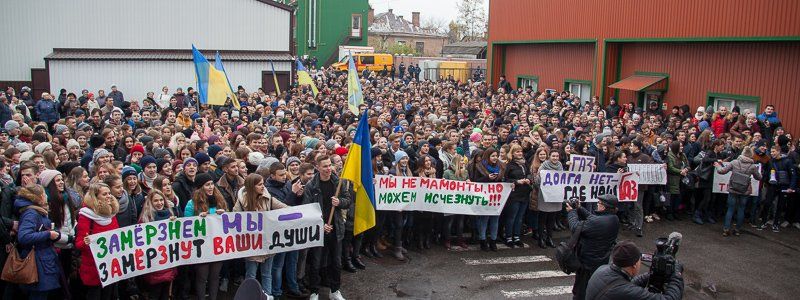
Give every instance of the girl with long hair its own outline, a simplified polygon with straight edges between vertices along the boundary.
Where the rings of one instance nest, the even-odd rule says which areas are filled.
[[[548,247],[555,248],[555,244],[552,240],[552,233],[554,230],[556,220],[562,208],[562,203],[558,202],[544,202],[544,197],[540,190],[537,203],[537,208],[539,212],[538,218],[539,246],[542,248]],[[563,166],[560,160],[561,156],[560,151],[555,149],[549,149],[547,152],[547,159],[540,162],[538,169],[543,170],[564,171]],[[539,180],[535,180],[534,185],[538,186],[541,182],[539,177]]]
[[[502,182],[505,167],[500,161],[498,151],[490,147],[483,152],[480,159],[476,166],[476,173],[472,174],[473,181],[478,182]],[[499,216],[477,216],[478,241],[479,240],[482,251],[497,251],[496,243],[498,230]],[[488,230],[489,239],[487,243],[487,228]]]
[[[518,145],[512,145],[509,147],[507,163],[504,174],[505,181],[515,184],[504,207],[505,212],[504,216],[505,232],[505,244],[512,249],[515,246],[522,247],[521,235],[523,219],[530,196],[531,190],[531,181],[529,178],[529,169],[527,166],[522,147]]]
[[[204,217],[216,214],[221,214],[228,210],[226,202],[220,191],[216,186],[210,174],[206,173],[196,175],[194,182],[195,190],[191,199],[187,203],[184,210],[184,217],[190,217],[197,216]],[[223,261],[207,263],[194,265],[195,275],[195,295],[205,295],[207,286],[209,298],[213,300],[217,298],[220,285],[219,280]],[[202,296],[197,297],[202,299]]]
[[[172,180],[169,178],[164,176],[158,175],[153,182],[153,187],[150,191],[156,190],[162,193],[167,201],[172,203],[172,206],[175,207],[174,211],[175,215],[179,217],[183,217],[183,211],[180,210],[178,206],[179,204],[179,200],[172,187]]]
[[[174,206],[172,202],[167,200],[164,194],[155,189],[150,191],[144,203],[138,223],[144,223],[165,220],[175,220],[176,216],[174,212]],[[170,295],[170,287],[177,274],[177,268],[172,268],[145,274],[142,278],[148,285],[148,289],[149,299],[168,300]]]
[[[245,178],[242,197],[234,205],[233,211],[240,212],[260,212],[289,207],[268,193],[264,185],[264,179],[261,175],[255,174],[250,174]],[[272,260],[274,255],[266,255],[262,256],[255,256],[246,258],[245,263],[245,278],[256,278],[256,270],[260,271],[261,284],[264,294],[268,295],[272,295]]]
[[[61,287],[61,268],[54,267],[58,262],[59,258],[53,246],[57,242],[61,240],[62,234],[51,226],[52,222],[48,215],[49,205],[43,187],[36,185],[25,187],[21,187],[14,204],[20,214],[18,236],[18,250],[21,257],[27,257],[31,251],[35,251],[35,263],[38,275],[38,282],[31,284],[19,285],[20,289],[27,293],[28,299],[46,300],[51,292]]]
[[[458,214],[444,214],[445,222],[442,230],[445,248],[449,250],[453,248],[452,243],[454,237],[457,246],[463,249],[468,249],[468,247],[463,237],[462,238],[464,223],[464,215]],[[451,162],[448,169],[444,171],[443,178],[450,180],[461,181],[465,181],[469,180],[469,175],[466,169],[467,159],[466,157],[457,154],[449,161]],[[455,236],[451,235],[454,223],[455,225]]]
[[[430,239],[432,234],[434,214],[432,212],[420,211],[413,211],[414,220],[413,225],[418,249],[430,249]],[[428,155],[425,155],[418,159],[418,164],[416,172],[417,176],[425,178],[436,178],[436,168],[432,157]]]
[[[78,203],[77,207],[81,206],[83,196],[89,188],[89,183],[90,179],[87,171],[82,167],[75,167],[67,174],[66,181],[67,190],[70,195],[71,199],[77,199]]]
[[[83,201],[84,207],[79,210],[76,231],[75,246],[81,253],[81,262],[79,268],[81,282],[88,288],[87,295],[87,299],[97,299],[108,300],[117,298],[117,284],[115,283],[102,287],[94,260],[94,256],[89,248],[91,242],[90,235],[120,228],[115,217],[119,209],[119,204],[112,195],[109,187],[103,183],[96,183],[91,185],[85,196]]]
[[[538,201],[540,198],[539,188],[540,182],[539,170],[542,164],[548,157],[548,153],[549,149],[545,146],[540,146],[535,152],[531,159],[532,161],[529,175],[531,180],[533,189],[530,195],[528,206],[528,216],[526,219],[528,226],[533,229],[533,239],[539,242],[544,230],[539,224],[539,216]],[[540,243],[540,247],[544,248],[544,243]]]

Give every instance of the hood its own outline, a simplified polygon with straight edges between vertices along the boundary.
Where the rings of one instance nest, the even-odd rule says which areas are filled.
[[[743,155],[740,155],[739,158],[740,162],[746,164],[753,164],[754,162],[755,161],[751,158]]]
[[[14,201],[14,207],[17,211],[28,206],[34,205],[34,203],[30,200],[24,197],[17,196],[15,200]]]

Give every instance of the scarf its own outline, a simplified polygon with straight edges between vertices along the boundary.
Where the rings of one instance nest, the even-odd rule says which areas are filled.
[[[540,170],[551,170],[562,171],[563,169],[561,162],[552,163],[549,159],[541,163]]]
[[[167,209],[165,205],[164,209],[155,211],[154,221],[157,221],[169,219],[172,215],[171,211],[168,209]]]
[[[489,164],[487,160],[483,160],[482,163],[483,165],[491,175],[493,173],[498,173],[500,172],[500,168],[499,164],[492,166]]]
[[[92,220],[102,226],[106,226],[110,224],[112,221],[112,217],[106,217],[98,215],[91,209],[87,207],[84,207],[80,209],[79,214]]]
[[[140,182],[143,182],[148,189],[150,189],[153,187],[153,183],[156,177],[157,176],[152,177],[148,177],[145,173],[146,172],[141,172],[138,177],[139,177]]]
[[[128,200],[130,200],[127,194],[127,192],[123,191],[123,193],[122,197],[118,200],[119,204],[119,210],[118,214],[122,214],[126,212],[128,208],[130,201]]]

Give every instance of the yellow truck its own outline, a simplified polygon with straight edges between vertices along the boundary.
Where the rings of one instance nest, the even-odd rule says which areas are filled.
[[[378,72],[384,70],[384,66],[389,73],[393,67],[393,57],[391,54],[369,53],[359,53],[353,55],[354,63],[359,73],[365,69]],[[348,71],[348,60],[349,56],[345,56],[342,60],[332,65],[337,71]]]

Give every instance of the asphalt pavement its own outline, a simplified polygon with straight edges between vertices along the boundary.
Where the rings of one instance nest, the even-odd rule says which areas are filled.
[[[560,272],[554,258],[554,248],[540,249],[529,236],[523,240],[529,247],[510,249],[503,247],[497,252],[482,252],[474,244],[469,251],[448,251],[438,244],[428,251],[410,250],[406,262],[397,261],[387,255],[380,259],[362,258],[368,268],[354,274],[343,272],[342,294],[348,299],[521,299],[529,298],[546,299],[571,299],[571,287],[575,277]],[[673,231],[681,232],[684,238],[676,258],[684,265],[685,290],[684,299],[790,299],[800,295],[800,263],[800,230],[790,227],[779,233],[768,231],[758,231],[748,226],[740,237],[722,237],[722,224],[708,225],[697,225],[687,220],[672,222],[663,220],[645,225],[645,237],[638,238],[629,231],[620,232],[620,240],[633,240],[646,253],[655,251],[655,238],[668,236]],[[568,238],[568,232],[557,232],[556,243]]]

